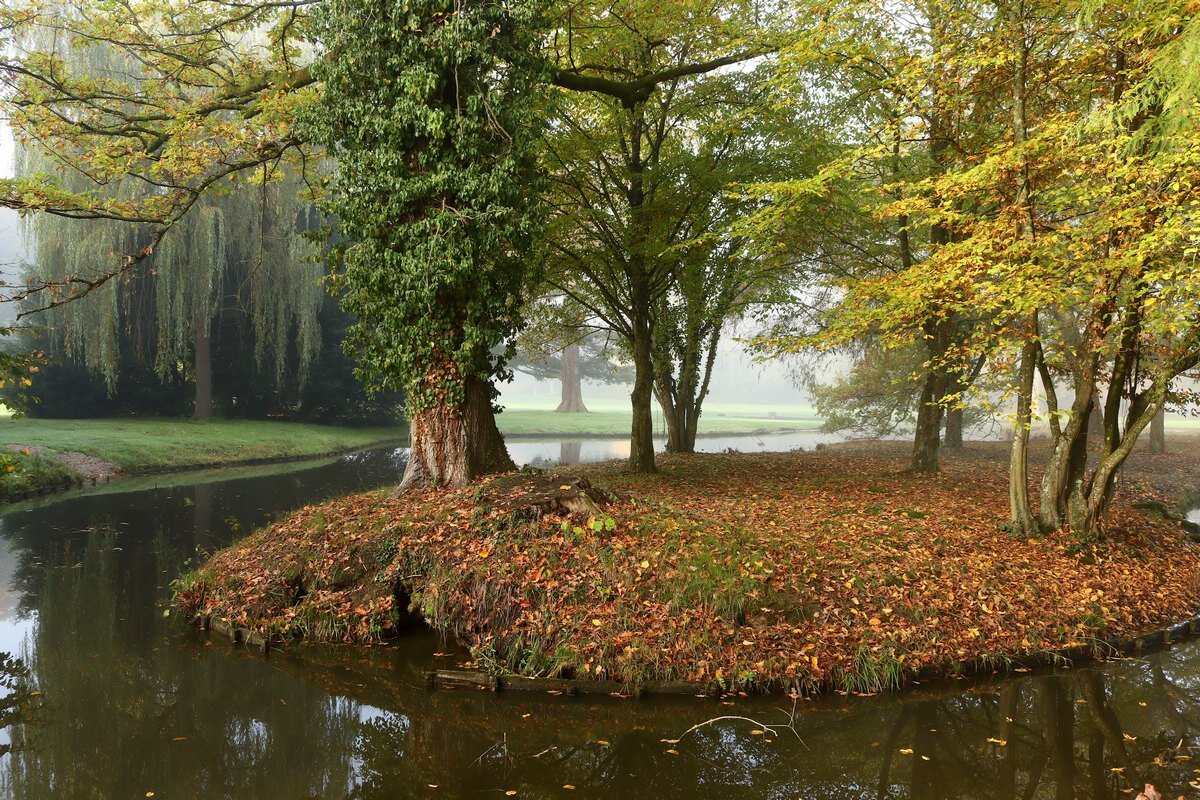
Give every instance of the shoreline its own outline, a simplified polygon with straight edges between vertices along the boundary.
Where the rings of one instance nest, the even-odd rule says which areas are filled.
[[[15,457],[28,459],[35,465],[24,477],[32,479],[27,487],[10,488],[0,504],[0,509],[31,499],[89,489],[133,478],[219,469],[233,469],[276,464],[284,464],[332,458],[392,445],[401,446],[407,434],[360,441],[343,447],[327,448],[303,452],[242,458],[198,460],[194,462],[163,464],[152,463],[130,468],[123,468],[109,461],[76,451],[59,451],[40,445],[24,446],[17,444],[5,445]],[[247,447],[254,447],[256,443],[248,442]]]
[[[628,432],[618,433],[521,433],[507,434],[502,432],[506,441],[552,441],[599,440],[628,440]],[[776,429],[765,429],[713,432],[708,433],[701,431],[697,431],[697,440],[739,436],[760,436],[783,435],[802,433],[821,433],[820,428],[780,428]],[[656,433],[652,438],[656,441],[665,441],[667,437],[666,433]]]
[[[761,696],[814,697],[839,687],[814,685],[780,685],[724,687],[716,683],[650,681],[633,686],[619,681],[551,678],[533,678],[512,674],[497,674],[474,669],[431,669],[424,672],[426,689],[446,691],[486,691],[494,693],[543,693],[576,697],[687,697],[715,699],[736,695],[740,691]],[[881,693],[906,693],[941,682],[962,679],[1004,678],[1014,673],[1070,668],[1154,653],[1200,637],[1200,614],[1190,619],[1130,637],[1098,640],[1090,645],[1007,658],[997,662],[991,660],[960,662],[949,672],[936,671],[912,675],[901,685],[882,689]],[[247,629],[233,628],[221,622],[202,618],[195,623],[201,632],[220,637],[227,644],[269,658],[271,649],[280,650],[286,645],[282,639],[264,637]]]
[[[607,693],[619,690],[695,694],[721,689],[875,692],[937,677],[999,671],[1143,649],[1200,629],[1200,549],[1186,541],[1182,525],[1130,507],[1156,494],[1140,489],[1124,493],[1107,543],[1082,548],[1065,533],[1027,540],[1012,539],[995,525],[1004,497],[998,478],[980,475],[981,444],[941,475],[928,479],[903,473],[895,460],[826,452],[692,456],[665,460],[664,474],[650,478],[626,477],[614,462],[529,476],[502,476],[469,489],[388,501],[378,492],[311,506],[223,552],[174,584],[175,606],[187,620],[264,651],[293,639],[364,644],[402,634],[407,625],[423,624],[471,649],[475,671],[433,676],[433,683]],[[597,511],[572,517],[543,509],[541,522],[519,521],[530,497],[543,504],[585,497],[597,501]],[[302,555],[321,550],[329,563]]]

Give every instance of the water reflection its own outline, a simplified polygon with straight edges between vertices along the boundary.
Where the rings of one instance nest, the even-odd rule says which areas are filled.
[[[392,455],[380,454],[279,474],[69,498],[10,511],[0,519],[0,646],[20,658],[0,657],[0,725],[8,725],[11,752],[0,756],[0,796],[7,798],[94,797],[368,798],[449,797],[544,797],[761,798],[1121,798],[1150,781],[1167,797],[1191,796],[1200,758],[1200,645],[1191,642],[1143,659],[990,683],[952,682],[897,696],[800,701],[746,698],[731,706],[692,700],[625,701],[427,691],[422,676],[434,664],[451,665],[462,655],[430,635],[415,635],[383,649],[299,648],[262,657],[206,638],[162,616],[168,582],[200,551],[219,547],[253,524],[326,495],[395,481],[400,465]],[[742,716],[699,728],[671,744],[693,725],[721,715]]]
[[[506,443],[511,456],[518,465],[548,466],[558,464],[569,465],[624,458],[629,456],[629,437],[574,439],[570,440],[548,439],[519,439],[510,437]],[[697,437],[696,452],[717,453],[732,449],[741,452],[786,451],[798,448],[811,449],[820,445],[844,440],[841,435],[812,430],[786,433],[772,433]],[[656,439],[656,448],[661,452],[665,446],[665,439]]]

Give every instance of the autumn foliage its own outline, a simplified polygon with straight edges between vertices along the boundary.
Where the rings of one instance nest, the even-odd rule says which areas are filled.
[[[654,679],[876,691],[923,676],[1005,664],[1010,657],[1093,644],[1189,619],[1200,606],[1200,555],[1176,524],[1130,507],[1155,493],[1145,484],[1123,490],[1103,543],[1085,542],[1062,532],[1038,538],[1013,537],[1003,526],[1008,500],[1002,448],[980,444],[948,462],[937,476],[906,473],[903,452],[737,454],[672,457],[661,476],[631,476],[612,463],[542,476],[494,478],[464,489],[409,493],[396,499],[374,492],[309,506],[219,554],[176,585],[179,604],[189,616],[214,615],[234,624],[287,637],[303,635],[331,641],[372,642],[393,634],[410,603],[435,628],[469,646],[478,667],[533,676],[603,677],[634,683]],[[531,515],[522,481],[566,485],[582,471],[599,487],[602,508],[592,513]]]

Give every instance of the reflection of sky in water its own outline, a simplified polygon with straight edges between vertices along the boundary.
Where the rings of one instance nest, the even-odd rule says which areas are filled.
[[[518,465],[532,464],[536,465],[585,463],[627,458],[630,452],[628,436],[614,439],[593,438],[569,440],[547,439],[523,439],[509,438],[506,443],[510,455]],[[696,451],[703,453],[719,453],[731,449],[744,453],[788,451],[799,448],[809,450],[821,444],[843,441],[843,435],[812,431],[752,435],[698,436],[696,442]],[[666,440],[658,437],[655,441],[657,451],[664,451]]]

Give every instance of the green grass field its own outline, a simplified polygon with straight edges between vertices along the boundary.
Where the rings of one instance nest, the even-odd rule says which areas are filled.
[[[589,413],[562,414],[526,403],[505,403],[505,410],[496,418],[501,431],[508,436],[627,436],[631,426],[631,413],[626,402],[586,401]],[[724,404],[706,405],[699,425],[699,434],[732,434],[791,429],[816,429],[821,421],[812,414],[811,409],[800,407],[777,407]],[[653,413],[655,432],[665,431],[661,413],[656,406]]]
[[[404,438],[405,430],[398,428],[372,428],[356,429],[282,422],[229,420],[125,419],[59,420],[21,418],[0,420],[0,445],[41,446],[53,451],[75,451],[111,462],[125,472],[132,472],[180,469],[195,465],[219,465],[266,459],[314,456]]]

